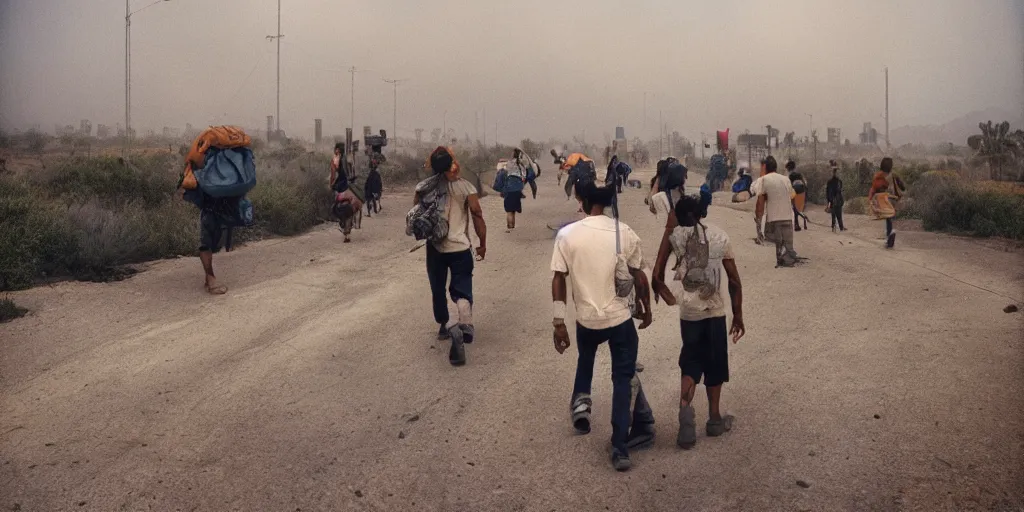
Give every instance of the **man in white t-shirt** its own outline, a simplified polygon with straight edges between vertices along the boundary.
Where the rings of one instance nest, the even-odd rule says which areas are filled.
[[[775,242],[776,248],[777,266],[791,267],[797,262],[797,256],[793,246],[794,231],[793,220],[793,199],[796,194],[789,179],[777,173],[777,163],[773,156],[768,156],[764,162],[765,174],[751,185],[751,193],[757,197],[755,213],[756,219],[759,226],[761,218],[766,218],[764,235]]]
[[[486,226],[476,189],[473,184],[461,177],[459,165],[450,149],[442,146],[434,150],[430,156],[429,162],[438,186],[443,187],[445,204],[443,215],[448,224],[448,234],[440,241],[427,243],[426,267],[432,295],[432,304],[435,321],[439,324],[438,340],[451,338],[449,361],[454,366],[464,365],[466,361],[464,343],[472,343],[475,335],[472,313],[473,295],[472,279],[474,266],[474,258],[469,230],[471,222],[479,240],[479,245],[476,249],[476,257],[482,261],[486,254]],[[458,322],[449,328],[448,300],[445,286],[458,311]],[[418,191],[413,204],[420,202],[420,195]]]
[[[552,293],[554,304],[554,348],[561,354],[570,346],[566,323],[566,276],[572,276],[572,295],[575,308],[577,343],[579,355],[571,405],[574,426],[580,435],[590,432],[590,395],[594,361],[598,347],[607,340],[611,352],[613,389],[612,408],[612,464],[617,471],[625,471],[631,467],[628,450],[653,444],[653,416],[640,389],[637,395],[637,405],[631,414],[632,389],[631,382],[634,378],[638,348],[638,337],[629,300],[630,291],[636,293],[638,311],[635,317],[643,319],[639,329],[646,329],[652,322],[648,281],[642,270],[643,259],[640,239],[630,227],[620,222],[616,233],[616,221],[604,214],[606,207],[611,206],[615,198],[614,188],[589,184],[581,188],[583,205],[588,216],[561,229],[556,237],[551,266],[553,272]]]
[[[707,436],[720,436],[731,429],[733,416],[721,414],[720,405],[722,385],[729,380],[728,355],[728,335],[732,334],[734,344],[745,334],[742,311],[742,290],[732,246],[727,233],[718,227],[700,223],[703,207],[699,198],[686,196],[679,201],[675,209],[678,225],[663,237],[653,272],[652,280],[655,293],[672,306],[678,301],[665,284],[665,270],[670,253],[676,256],[675,279],[682,283],[679,300],[682,347],[679,359],[681,373],[680,428],[676,444],[685,449],[691,449],[696,441],[695,413],[692,404],[696,386],[703,376],[709,403],[709,417],[706,427]],[[733,318],[731,327],[727,333],[725,303],[720,291],[723,271],[727,277]]]

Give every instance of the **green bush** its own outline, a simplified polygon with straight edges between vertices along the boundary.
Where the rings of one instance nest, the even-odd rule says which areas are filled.
[[[0,299],[0,323],[4,323],[12,321],[25,315],[28,311],[27,309],[17,306],[13,301],[8,298]]]
[[[945,172],[927,172],[909,193],[912,203],[904,215],[920,218],[925,229],[973,234],[977,236],[1000,236],[1017,240],[1024,240],[1024,196],[1010,192],[974,187]]]
[[[64,212],[59,207],[33,196],[28,187],[0,182],[0,290],[11,290],[28,288],[37,278],[65,273],[70,266],[77,249],[77,240]]]
[[[69,203],[97,200],[104,205],[112,208],[125,203],[139,201],[148,206],[154,206],[170,200],[176,186],[178,173],[176,167],[172,167],[166,156],[136,157],[130,166],[126,167],[120,159],[112,157],[85,158],[81,157],[70,158],[57,168],[43,185],[48,193],[58,196]]]

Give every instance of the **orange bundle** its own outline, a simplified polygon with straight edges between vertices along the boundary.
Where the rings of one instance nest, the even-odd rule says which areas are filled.
[[[251,146],[251,138],[241,128],[233,126],[218,126],[206,128],[193,142],[186,157],[185,166],[181,187],[186,190],[193,190],[199,187],[194,174],[194,169],[199,169],[205,166],[205,153],[210,147],[225,149]]]

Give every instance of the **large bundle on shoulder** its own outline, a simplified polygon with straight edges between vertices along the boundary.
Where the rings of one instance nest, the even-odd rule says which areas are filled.
[[[185,159],[185,167],[179,186],[185,191],[184,198],[202,209],[213,210],[221,214],[226,225],[247,226],[253,223],[253,206],[244,196],[256,186],[255,158],[250,147],[251,139],[242,129],[232,126],[218,126],[206,129],[195,139]]]

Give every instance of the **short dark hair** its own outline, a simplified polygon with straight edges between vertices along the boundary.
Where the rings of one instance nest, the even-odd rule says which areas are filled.
[[[340,150],[343,155],[345,152],[345,147],[344,143],[339,142],[335,144],[334,149],[335,150]]]
[[[893,161],[891,157],[886,157],[881,160],[880,167],[882,171],[888,173],[892,171],[893,165]]]
[[[792,171],[796,168],[796,164],[793,160],[789,160],[785,165],[785,167],[788,171]]]
[[[692,214],[697,219],[701,219],[702,209],[700,198],[690,195],[685,195],[679,199],[675,206],[674,211],[677,221],[681,226],[688,215]]]
[[[593,182],[589,182],[581,187],[577,186],[577,192],[586,204],[590,206],[599,205],[607,207],[613,204],[615,196],[615,188],[604,186],[598,186]]]
[[[430,166],[435,174],[440,174],[448,172],[451,168],[454,160],[450,152],[445,147],[438,147],[431,153],[429,161],[430,162]]]
[[[766,172],[771,173],[777,171],[777,162],[773,156],[768,156],[763,160],[766,170]]]

